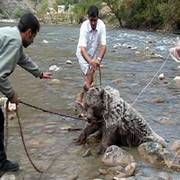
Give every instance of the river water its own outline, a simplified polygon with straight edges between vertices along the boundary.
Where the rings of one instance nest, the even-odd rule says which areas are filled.
[[[173,81],[174,76],[180,75],[180,70],[177,63],[167,56],[169,48],[173,46],[176,40],[176,35],[148,32],[128,30],[123,30],[107,28],[107,33],[108,51],[103,63],[102,76],[102,86],[110,85],[118,89],[121,95],[127,102],[132,103],[134,107],[140,112],[156,132],[166,139],[169,143],[169,146],[180,137],[180,86]],[[63,25],[59,26],[51,25],[43,25],[40,32],[34,42],[26,51],[38,64],[42,70],[47,71],[51,65],[57,65],[61,70],[52,73],[54,78],[60,81],[50,81],[36,79],[22,69],[18,67],[11,77],[11,81],[14,87],[23,101],[52,111],[74,115],[76,115],[74,108],[74,101],[81,88],[83,81],[79,67],[75,56],[76,46],[78,41],[79,31],[79,26],[73,26]],[[19,111],[23,127],[24,135],[28,150],[36,165],[46,172],[40,178],[44,180],[68,180],[78,177],[79,180],[90,180],[96,178],[104,178],[97,173],[99,168],[103,167],[99,157],[95,154],[88,157],[82,157],[86,147],[78,146],[73,143],[73,139],[77,138],[80,132],[78,131],[65,131],[66,127],[81,128],[85,126],[84,122],[58,116],[39,111],[20,104]],[[34,180],[39,179],[39,175],[32,167],[26,157],[19,134],[19,130],[17,120],[9,121],[9,135],[8,154],[9,158],[17,160],[21,166],[21,171],[15,174],[18,180]],[[174,179],[180,179],[180,174],[163,168],[158,168],[142,161],[138,155],[136,149],[129,149],[130,152],[136,156],[138,164],[138,171],[148,177],[156,176],[159,172],[166,172]],[[164,62],[166,63],[153,81],[143,92],[135,102],[134,101],[142,89],[147,85]],[[164,73],[165,79],[160,81],[157,76],[161,73]],[[73,64],[66,64],[66,60],[71,60]],[[97,75],[97,84],[99,84],[99,80]],[[163,57],[157,57],[157,54]]]

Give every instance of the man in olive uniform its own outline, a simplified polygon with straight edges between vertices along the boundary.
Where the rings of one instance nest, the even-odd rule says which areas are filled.
[[[27,13],[21,17],[17,27],[1,27],[0,30],[0,92],[4,94],[8,99],[12,103],[19,104],[20,100],[17,94],[9,82],[8,78],[14,70],[17,64],[27,71],[34,75],[36,77],[50,79],[53,75],[49,72],[42,72],[38,67],[32,60],[31,58],[25,55],[23,51],[23,47],[26,48],[32,43],[37,33],[39,32],[40,26],[39,22],[35,16],[31,13]],[[18,171],[19,167],[18,163],[10,161],[7,158],[4,146],[4,115],[0,106],[0,170],[5,172],[10,171]]]

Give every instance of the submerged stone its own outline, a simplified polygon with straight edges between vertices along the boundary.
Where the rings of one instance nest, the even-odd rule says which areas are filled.
[[[102,162],[106,165],[111,166],[116,166],[121,165],[119,166],[125,167],[130,164],[130,163],[135,162],[135,161],[132,155],[131,155],[127,152],[119,147],[114,145],[113,145],[109,147],[108,147],[105,152],[102,158]]]

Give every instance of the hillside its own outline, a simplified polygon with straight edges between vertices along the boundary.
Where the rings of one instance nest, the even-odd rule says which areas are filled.
[[[43,23],[50,23],[54,24],[65,23],[81,23],[87,14],[87,10],[90,5],[94,4],[99,7],[100,11],[100,17],[107,23],[113,26],[118,26],[121,28],[148,30],[154,31],[155,30],[168,32],[174,32],[179,33],[180,27],[180,10],[179,12],[180,4],[180,0],[168,1],[161,1],[153,0],[149,1],[145,0],[140,0],[136,1],[132,0],[84,0],[0,0],[0,19],[15,19],[20,17],[25,12],[29,11],[34,12]]]
[[[3,18],[9,18],[7,19],[13,18],[11,19],[21,16],[23,12],[30,11],[34,12],[35,3],[32,2],[34,1],[28,0],[0,0],[0,16],[1,20]]]

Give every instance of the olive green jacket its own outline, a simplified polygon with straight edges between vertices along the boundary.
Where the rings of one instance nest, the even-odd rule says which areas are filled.
[[[2,92],[8,99],[12,98],[15,92],[8,79],[8,77],[14,70],[17,64],[23,68],[27,71],[31,73],[36,77],[40,77],[41,73],[42,73],[39,69],[37,65],[33,62],[31,58],[25,55],[23,51],[22,39],[19,31],[17,27],[1,27],[0,30],[0,92]]]

